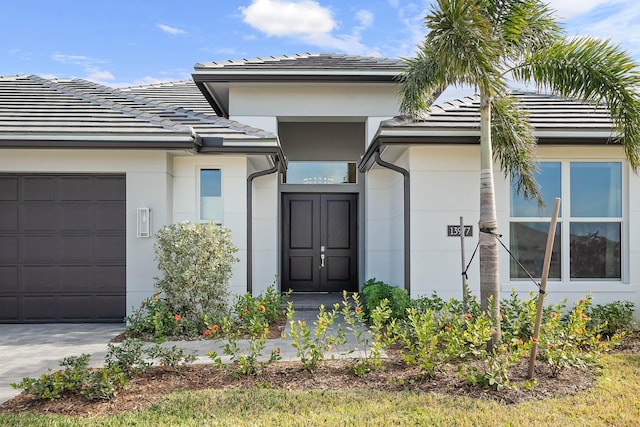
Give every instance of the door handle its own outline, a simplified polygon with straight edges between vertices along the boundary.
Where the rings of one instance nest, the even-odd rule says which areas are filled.
[[[321,269],[325,267],[325,255],[323,252],[320,256],[320,262],[321,260],[320,266],[319,268]]]

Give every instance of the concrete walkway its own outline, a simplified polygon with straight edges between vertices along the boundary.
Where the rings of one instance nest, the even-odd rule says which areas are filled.
[[[21,381],[23,377],[38,377],[49,369],[58,370],[59,361],[68,356],[75,356],[85,353],[91,354],[92,366],[102,366],[107,350],[107,345],[111,339],[124,331],[124,324],[58,324],[12,325],[0,324],[0,404],[18,394],[19,390],[13,389],[9,384]],[[163,346],[175,346],[197,354],[198,360],[194,363],[212,363],[207,355],[209,351],[216,351],[222,358],[223,362],[229,362],[229,357],[222,355],[223,340],[197,340],[187,341],[165,342]],[[310,327],[317,318],[319,303],[333,304],[335,296],[326,301],[327,296],[320,295],[294,299],[294,303],[297,308],[295,320],[304,320]],[[263,353],[267,358],[273,348],[279,348],[283,360],[298,360],[290,338],[280,338],[268,341]],[[326,354],[325,358],[357,357],[361,350],[353,334],[347,333],[347,344]],[[248,343],[240,341],[240,348],[248,348]],[[285,334],[289,331],[290,325],[286,325]],[[334,324],[333,333],[338,329]]]

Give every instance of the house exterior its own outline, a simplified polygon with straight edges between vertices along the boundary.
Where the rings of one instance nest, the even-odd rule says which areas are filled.
[[[416,123],[399,117],[396,76],[404,70],[402,61],[334,54],[301,55],[196,64],[192,81],[116,89],[77,79],[48,80],[35,76],[0,77],[0,322],[86,322],[119,321],[153,291],[155,268],[152,235],[165,224],[184,221],[215,221],[229,227],[239,252],[230,285],[233,293],[260,293],[278,277],[280,288],[303,292],[357,291],[365,280],[373,277],[407,289],[413,297],[437,292],[444,297],[461,297],[461,239],[447,235],[463,216],[473,235],[466,238],[465,259],[470,259],[477,241],[479,206],[479,101],[473,97],[435,107]],[[547,202],[561,196],[563,203],[548,291],[549,300],[577,299],[592,291],[596,302],[631,300],[640,306],[640,268],[633,263],[640,258],[640,224],[639,179],[629,168],[621,146],[609,143],[613,133],[606,109],[546,95],[519,93],[517,97],[529,112],[539,140],[540,179]],[[550,215],[513,194],[509,180],[496,171],[496,200],[502,240],[534,276],[539,268]],[[535,286],[503,250],[500,264],[503,291],[534,292]],[[478,291],[478,262],[476,257],[468,271],[471,289]]]

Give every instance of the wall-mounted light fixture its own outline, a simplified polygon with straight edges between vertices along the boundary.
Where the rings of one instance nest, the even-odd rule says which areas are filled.
[[[151,216],[149,208],[137,208],[137,237],[151,237]]]

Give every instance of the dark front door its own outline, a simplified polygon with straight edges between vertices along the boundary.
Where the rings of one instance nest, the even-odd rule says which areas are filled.
[[[337,194],[287,193],[283,195],[283,249],[282,290],[291,289],[295,292],[339,292],[346,290],[351,292],[358,290],[357,227],[357,194]]]

